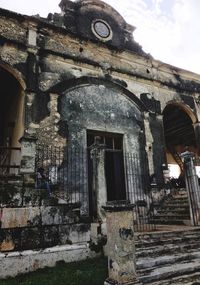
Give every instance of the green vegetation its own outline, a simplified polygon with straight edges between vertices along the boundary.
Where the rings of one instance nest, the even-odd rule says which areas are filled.
[[[59,262],[56,267],[52,268],[46,268],[35,272],[22,275],[14,278],[10,278],[6,280],[0,280],[0,285],[102,285],[104,281],[107,276],[107,258],[99,258],[97,259],[89,259],[85,261],[70,263]]]

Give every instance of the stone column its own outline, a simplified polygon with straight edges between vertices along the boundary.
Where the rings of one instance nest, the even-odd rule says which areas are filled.
[[[95,137],[95,141],[93,145],[91,147],[91,153],[90,151],[92,161],[93,169],[93,173],[92,194],[92,200],[94,212],[94,216],[97,216],[97,220],[98,219],[102,221],[105,220],[105,216],[104,211],[101,207],[106,204],[107,198],[106,182],[105,175],[105,145],[101,144],[100,143],[100,137]]]
[[[149,118],[149,114],[148,112],[144,112],[144,126],[145,132],[146,144],[145,149],[147,154],[148,160],[149,172],[150,176],[154,174],[155,171],[154,170],[153,153],[153,137],[151,131]]]
[[[112,202],[107,202],[107,204],[104,208],[106,212],[107,236],[108,267],[109,276],[104,283],[104,285],[129,285],[138,284],[136,273],[135,256],[134,232],[133,227],[133,205],[126,201],[116,201]]]
[[[195,136],[197,145],[198,151],[200,151],[200,122],[199,121],[195,123],[193,123],[193,124]]]
[[[188,194],[189,201],[190,207],[190,214],[192,225],[199,225],[200,223],[200,195],[199,191],[200,191],[198,182],[198,178],[196,174],[195,163],[194,164],[195,158],[194,154],[188,151],[185,151],[185,152],[181,154],[182,159],[183,159],[185,175],[186,186]]]

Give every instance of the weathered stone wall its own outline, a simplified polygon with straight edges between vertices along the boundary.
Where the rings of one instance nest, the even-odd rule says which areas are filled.
[[[65,91],[60,101],[61,120],[65,121],[68,126],[68,139],[71,144],[84,147],[87,145],[86,140],[86,130],[96,130],[106,132],[120,133],[124,135],[124,150],[128,152],[139,152],[138,135],[142,127],[142,122],[141,113],[136,104],[129,99],[120,91],[111,86],[106,86],[102,84],[98,85],[94,85],[88,84],[88,86],[78,86]]]
[[[64,205],[50,206],[45,205],[41,206],[31,206],[15,208],[1,208],[1,216],[0,223],[1,221],[0,236],[0,251],[4,252],[33,249],[44,248],[59,245],[66,245],[80,243],[87,243],[90,239],[90,225],[85,223],[81,223],[78,209],[68,205]]]
[[[0,260],[1,264],[0,271],[0,278],[3,279],[10,277],[14,277],[20,274],[26,273],[47,267],[52,267],[60,262],[64,262],[68,263],[83,260],[90,258],[94,258],[98,255],[91,251],[87,244],[81,243],[83,244],[78,244],[58,246],[43,249],[35,250],[24,250],[24,251],[0,253]]]
[[[6,179],[0,183],[0,252],[18,251],[23,250],[44,248],[59,245],[67,245],[77,243],[83,243],[87,244],[90,240],[90,224],[82,221],[80,213],[80,205],[76,203],[68,203],[62,198],[56,195],[56,193],[52,196],[49,195],[46,189],[36,189],[33,185],[29,185],[18,176],[14,178],[11,177]]]
[[[124,150],[128,152],[140,152],[142,148],[146,150],[151,175],[156,174],[157,182],[163,184],[162,165],[165,161],[165,145],[163,131],[162,112],[169,102],[183,103],[192,112],[197,114],[197,121],[195,127],[198,134],[199,126],[200,110],[199,103],[195,103],[193,98],[198,99],[200,91],[200,76],[196,74],[182,70],[155,60],[150,56],[141,51],[138,45],[136,49],[118,47],[105,42],[84,38],[84,33],[80,36],[62,25],[63,20],[60,14],[60,24],[50,22],[46,19],[19,15],[0,9],[0,66],[12,74],[19,82],[21,87],[25,94],[25,105],[24,124],[25,134],[36,135],[40,143],[60,146],[73,145],[79,147],[86,147],[86,129],[124,134]],[[66,205],[58,205],[57,201],[45,197],[47,193],[39,190],[22,187],[22,180],[13,186],[4,185],[0,195],[0,214],[1,218],[0,239],[0,251],[11,251],[44,247],[89,241],[89,225],[81,222],[80,215],[76,213]],[[23,272],[27,271],[24,266]],[[31,267],[35,266],[33,261]],[[129,40],[131,39],[129,30]]]
[[[83,149],[87,147],[87,131],[89,130],[123,134],[123,146],[124,152],[130,155],[137,154],[139,159],[140,156],[140,150],[145,147],[140,145],[140,134],[143,130],[142,116],[139,108],[134,101],[129,98],[114,86],[108,86],[101,84],[100,85],[94,84],[90,84],[87,86],[76,86],[68,90],[64,91],[59,103],[61,116],[61,120],[67,124],[68,134],[68,146],[71,148]],[[133,185],[129,182],[129,192],[141,193],[142,189],[139,189],[142,185]],[[139,175],[141,170],[140,159],[138,161],[138,167],[133,171]],[[80,161],[79,166],[76,167],[84,168],[83,162]],[[133,198],[134,194],[129,197]],[[131,166],[128,164],[127,168]]]
[[[47,105],[49,112],[49,116],[46,117],[36,124],[37,123],[32,123],[31,128],[36,130],[36,135],[38,139],[38,143],[42,144],[44,145],[61,147],[66,145],[66,138],[67,134],[60,135],[60,123],[61,125],[60,119],[60,115],[58,111],[58,95],[56,94],[50,94],[50,99]],[[38,108],[38,105],[35,107]]]

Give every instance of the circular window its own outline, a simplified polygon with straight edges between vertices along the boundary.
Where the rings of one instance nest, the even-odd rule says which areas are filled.
[[[110,40],[112,37],[112,31],[109,25],[105,21],[101,20],[96,20],[92,22],[92,30],[96,37],[104,41]]]

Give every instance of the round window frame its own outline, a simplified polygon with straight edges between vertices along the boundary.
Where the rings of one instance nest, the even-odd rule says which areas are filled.
[[[96,37],[102,41],[105,42],[111,40],[113,36],[113,33],[111,28],[109,24],[105,21],[101,19],[96,19],[92,21],[91,26],[92,31],[95,36]],[[99,22],[103,24],[108,28],[109,34],[107,37],[104,37],[99,34],[96,30],[95,28],[95,24]]]

